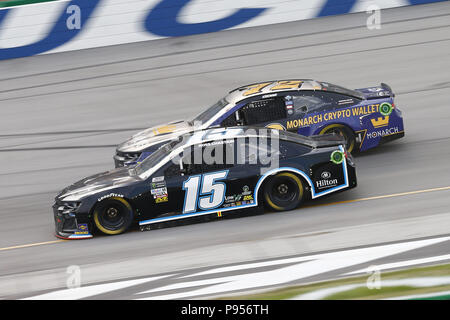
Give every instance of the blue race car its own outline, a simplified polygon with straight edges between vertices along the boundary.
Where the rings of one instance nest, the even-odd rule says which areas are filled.
[[[365,151],[381,144],[404,136],[402,113],[394,104],[394,94],[391,88],[383,83],[379,86],[351,90],[330,83],[311,80],[278,80],[246,85],[233,90],[225,97],[190,121],[176,121],[160,126],[150,128],[140,132],[118,146],[114,158],[116,167],[134,165],[140,162],[165,143],[185,133],[212,127],[257,126],[289,131],[308,136],[334,133],[345,138],[347,151],[352,152]]]

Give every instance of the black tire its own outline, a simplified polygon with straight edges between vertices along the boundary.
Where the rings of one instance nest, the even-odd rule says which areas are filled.
[[[122,198],[115,198],[110,198],[99,203],[95,208],[93,214],[93,218],[95,226],[103,233],[109,235],[115,235],[120,234],[124,232],[129,228],[133,221],[134,216],[132,208],[128,202]]]
[[[285,211],[292,210],[298,207],[302,202],[304,194],[304,186],[302,180],[296,174],[289,172],[281,172],[272,177],[264,184],[263,195],[265,206],[276,211]]]
[[[346,148],[349,153],[356,152],[358,151],[358,148],[354,146],[356,146],[356,138],[354,133],[351,129],[344,125],[337,124],[333,124],[324,128],[320,131],[320,134],[327,134],[334,133],[341,136],[345,138],[346,142]]]

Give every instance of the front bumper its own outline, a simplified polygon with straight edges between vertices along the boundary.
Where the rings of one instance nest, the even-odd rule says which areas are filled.
[[[89,220],[88,215],[80,215],[74,212],[69,212],[65,206],[65,204],[57,201],[53,206],[53,210],[55,225],[55,233],[56,237],[63,239],[85,239],[92,238],[93,236],[90,231],[92,229],[92,225]]]

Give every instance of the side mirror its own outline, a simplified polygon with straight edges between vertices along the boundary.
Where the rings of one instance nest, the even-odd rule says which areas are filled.
[[[240,126],[244,125],[244,122],[242,118],[241,119],[241,114],[239,110],[238,109],[235,113],[235,118],[238,126]]]
[[[179,160],[179,165],[180,173],[183,177],[187,172],[187,169],[184,167],[183,160],[181,157]]]

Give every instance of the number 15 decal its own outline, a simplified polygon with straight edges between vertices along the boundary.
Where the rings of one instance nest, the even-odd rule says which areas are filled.
[[[210,210],[219,207],[224,201],[226,188],[226,184],[223,182],[217,182],[217,180],[225,180],[228,174],[228,170],[222,171],[200,175],[190,176],[183,184],[183,189],[186,193],[184,202],[183,213],[191,213],[197,211],[197,207],[201,210]]]

